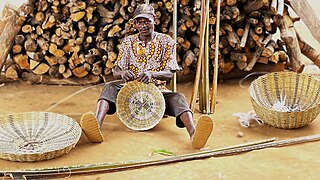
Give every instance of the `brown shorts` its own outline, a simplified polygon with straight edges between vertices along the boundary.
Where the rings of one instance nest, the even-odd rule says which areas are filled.
[[[164,97],[166,106],[165,113],[167,115],[176,117],[176,125],[181,128],[185,127],[180,118],[180,115],[185,112],[189,111],[192,113],[188,105],[188,103],[185,96],[181,93],[165,91],[166,92],[162,92]],[[101,93],[99,100],[102,99],[108,101],[109,105],[109,109],[107,113],[108,114],[114,114],[116,111],[116,99],[118,94],[120,90],[124,85],[123,83],[115,82],[108,82],[104,87]]]

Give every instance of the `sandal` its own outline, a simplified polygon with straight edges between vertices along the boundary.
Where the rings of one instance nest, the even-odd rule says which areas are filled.
[[[203,115],[199,117],[195,130],[195,132],[192,138],[192,147],[196,149],[200,149],[200,148],[204,147],[208,139],[209,138],[213,128],[213,123],[212,119],[208,116],[207,115]]]
[[[95,143],[103,142],[104,140],[103,136],[101,131],[97,120],[95,115],[91,112],[90,112],[83,114],[80,120],[80,125],[86,136],[90,142]]]

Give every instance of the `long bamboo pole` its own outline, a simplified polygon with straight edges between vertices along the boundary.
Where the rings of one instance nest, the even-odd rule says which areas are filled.
[[[200,52],[197,63],[196,73],[194,83],[193,92],[191,98],[190,105],[190,109],[193,113],[195,109],[196,99],[198,94],[200,77],[201,73],[202,60],[204,53],[204,49],[203,51],[204,45],[204,36],[206,20],[205,15],[205,5],[204,0],[201,0],[201,13],[200,32],[200,44],[199,46]]]
[[[177,0],[174,0],[173,13],[173,39],[174,39],[176,43],[177,41]],[[176,86],[177,80],[177,76],[175,71],[173,74],[173,77],[171,81],[171,90],[174,92],[178,91],[177,90],[177,84]],[[177,56],[177,51],[175,47],[175,54],[174,58],[178,57]]]
[[[199,100],[198,102],[199,106],[199,110],[201,113],[205,113],[203,111],[205,106],[203,105],[205,104],[204,101],[204,76],[203,67],[204,69],[203,64],[203,59],[202,57],[200,77],[198,90],[199,94]]]
[[[205,114],[209,114],[210,112],[210,101],[209,96],[210,92],[209,71],[209,0],[206,0],[205,11],[206,11],[206,15],[205,36],[204,52],[203,65],[203,82],[204,82],[203,87],[204,89],[203,88],[204,95],[203,93],[204,106],[205,108],[201,111]]]
[[[41,169],[35,169],[15,171],[8,172],[6,171],[0,171],[0,177],[15,176],[15,177],[38,178],[50,177],[51,178],[64,176],[89,174],[104,173],[134,169],[152,166],[185,161],[215,157],[234,155],[255,150],[274,147],[282,147],[304,143],[318,141],[320,140],[320,134],[315,134],[317,135],[306,136],[284,140],[274,141],[274,139],[270,139],[259,141],[254,142],[247,144],[240,144],[240,145],[223,148],[210,151],[206,151],[195,153],[177,156],[172,157],[168,158],[155,160],[135,161],[127,161],[119,163],[107,163],[95,164],[72,166],[60,167]]]
[[[23,170],[10,172],[0,171],[0,177],[11,176],[17,178],[21,178],[25,177],[32,178],[39,178],[50,177],[52,178],[57,177],[61,177],[73,175],[79,175],[101,173],[105,173],[125,170],[145,167],[147,166],[165,164],[175,162],[190,160],[188,157],[193,156],[200,156],[204,155],[208,153],[216,153],[224,151],[232,150],[233,149],[242,148],[254,145],[262,144],[271,142],[275,140],[275,138],[251,142],[243,144],[225,147],[209,151],[204,151],[188,154],[157,160],[132,161],[118,162],[113,162],[97,164],[80,165],[48,168]],[[180,158],[182,160],[175,161]]]
[[[214,66],[213,79],[213,83],[211,99],[211,113],[214,113],[215,111],[216,104],[217,92],[218,74],[218,62],[219,42],[219,38],[220,20],[220,10],[221,0],[218,0],[217,9],[216,27],[215,42],[215,55]]]

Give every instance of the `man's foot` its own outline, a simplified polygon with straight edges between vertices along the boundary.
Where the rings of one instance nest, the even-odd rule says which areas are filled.
[[[95,116],[92,112],[88,112],[88,113],[83,114],[80,120],[80,125],[85,134],[90,142],[94,143],[103,142],[104,140],[103,136],[100,129],[98,122]]]
[[[196,149],[200,149],[200,148],[204,147],[208,139],[209,138],[213,128],[213,123],[212,119],[208,116],[207,115],[203,115],[199,117],[195,130],[195,132],[192,137],[192,147]]]

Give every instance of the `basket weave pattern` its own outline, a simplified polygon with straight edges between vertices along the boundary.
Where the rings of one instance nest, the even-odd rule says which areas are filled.
[[[290,129],[302,127],[312,122],[320,113],[320,85],[318,81],[309,75],[290,72],[278,72],[276,73],[270,73],[260,77],[253,81],[250,86],[250,96],[253,107],[257,115],[267,124],[274,127],[286,129]],[[281,97],[286,97],[285,104],[286,106],[291,107],[298,106],[301,110],[294,112],[283,112],[277,111],[272,108],[275,103],[280,101]]]
[[[147,84],[136,81],[131,81],[124,86],[120,91],[117,97],[117,113],[120,120],[129,128],[137,131],[148,130],[152,128],[157,125],[162,118],[164,114],[165,110],[165,101],[161,91],[152,83]]]
[[[67,116],[59,114],[47,112],[25,112],[27,113],[7,114],[9,115],[0,116],[0,158],[3,159],[13,161],[38,161],[52,159],[67,153],[73,148],[79,140],[82,132],[78,123],[71,118]]]

